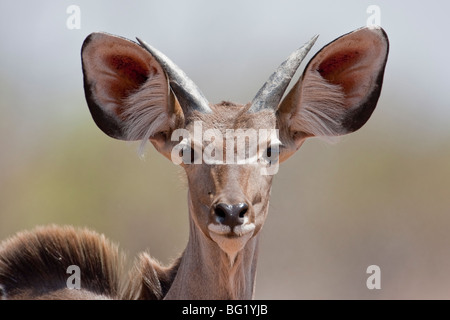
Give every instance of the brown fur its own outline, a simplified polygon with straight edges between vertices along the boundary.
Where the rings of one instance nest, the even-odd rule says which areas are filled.
[[[169,267],[162,267],[160,263],[150,256],[148,253],[144,252],[139,255],[132,270],[129,275],[125,289],[121,296],[122,299],[131,300],[160,300],[164,298],[168,291],[176,275],[180,263],[180,259],[175,260],[173,264]]]
[[[89,299],[97,298],[104,299],[117,299],[120,291],[120,282],[122,271],[122,258],[118,251],[118,247],[110,242],[102,235],[86,229],[78,229],[68,226],[60,227],[52,225],[44,227],[38,227],[31,231],[22,232],[2,242],[0,246],[0,284],[2,288],[2,298],[13,299]],[[71,275],[65,272],[70,265],[76,265],[80,267],[81,273],[81,289],[67,289],[66,281]]]
[[[163,267],[146,253],[141,253],[128,277],[122,277],[120,255],[115,247],[102,236],[87,230],[50,226],[22,233],[2,243],[0,250],[0,295],[5,298],[64,299],[89,299],[93,298],[126,299],[248,299],[253,298],[260,231],[267,216],[273,175],[261,173],[260,169],[269,163],[259,153],[254,162],[225,165],[216,162],[196,164],[182,163],[187,177],[190,232],[186,249],[170,267]],[[357,130],[366,122],[375,107],[380,91],[388,50],[387,36],[381,29],[363,28],[346,35],[329,44],[312,59],[299,81],[291,90],[279,107],[275,105],[256,112],[247,112],[252,105],[240,105],[225,101],[213,106],[206,113],[192,112],[190,105],[179,106],[178,101],[194,101],[187,99],[177,100],[168,86],[165,74],[157,61],[140,46],[128,40],[104,34],[93,34],[86,39],[82,53],[86,98],[94,120],[104,132],[118,139],[149,139],[159,152],[170,159],[172,147],[179,141],[171,141],[171,132],[181,127],[189,132],[188,142],[197,148],[192,155],[208,146],[208,141],[195,141],[195,122],[200,121],[203,130],[218,129],[225,138],[228,129],[240,130],[279,129],[282,146],[278,163],[284,161],[296,151],[307,137],[326,135],[334,136]],[[81,268],[82,290],[66,289],[67,267],[73,263]],[[243,204],[246,210],[230,213],[227,219],[242,219],[237,223],[225,223],[224,213],[216,208],[242,208]],[[125,285],[121,291],[121,280]]]

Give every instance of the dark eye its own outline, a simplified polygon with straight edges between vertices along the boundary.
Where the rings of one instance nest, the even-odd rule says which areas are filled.
[[[184,165],[185,164],[193,164],[196,159],[196,154],[194,148],[187,146],[185,146],[180,152],[180,156],[182,157]]]
[[[273,147],[268,147],[263,155],[263,157],[264,161],[268,163],[270,165],[277,162],[278,160],[279,152],[278,147],[272,148]]]

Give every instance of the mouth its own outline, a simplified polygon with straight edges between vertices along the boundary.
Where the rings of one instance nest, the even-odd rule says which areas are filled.
[[[232,228],[228,226],[211,223],[208,227],[211,239],[219,246],[221,250],[225,252],[228,256],[232,264],[237,253],[243,249],[247,243],[254,233],[255,228],[255,224],[251,223],[247,223],[242,225],[235,226]]]
[[[255,224],[253,223],[246,223],[242,225],[238,225],[231,228],[230,226],[211,223],[208,226],[210,233],[210,234],[214,234],[220,236],[221,236],[232,239],[233,238],[237,238],[242,237],[254,232],[255,228]]]

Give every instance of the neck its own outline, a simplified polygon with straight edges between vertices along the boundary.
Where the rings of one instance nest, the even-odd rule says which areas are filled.
[[[218,245],[204,234],[190,219],[190,229],[189,240],[186,248],[182,255],[178,271],[168,292],[164,299],[219,299],[223,300],[228,299],[252,299],[253,297],[256,269],[258,250],[258,241],[259,235],[256,235],[248,241],[244,248],[238,252],[232,262],[226,253],[220,249]]]

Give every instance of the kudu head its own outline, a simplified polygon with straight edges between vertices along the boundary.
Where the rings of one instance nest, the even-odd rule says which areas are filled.
[[[230,258],[240,251],[251,238],[258,234],[266,218],[273,174],[277,172],[278,164],[290,157],[309,136],[337,136],[356,131],[369,119],[376,105],[380,93],[388,51],[388,38],[381,28],[362,28],[340,37],[323,48],[311,59],[297,83],[283,99],[283,95],[295,72],[315,41],[316,37],[288,57],[272,75],[248,105],[238,105],[227,101],[211,106],[198,88],[174,63],[157,50],[138,39],[138,43],[104,33],[93,33],[83,43],[82,54],[85,95],[93,118],[100,129],[110,136],[118,139],[151,141],[155,148],[167,158],[184,167],[187,176],[189,191],[189,205],[191,226],[220,247]]]

